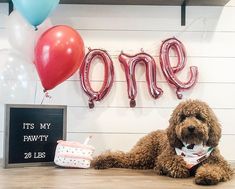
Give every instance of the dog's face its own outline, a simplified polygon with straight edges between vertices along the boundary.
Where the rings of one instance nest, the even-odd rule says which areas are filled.
[[[219,140],[221,136],[221,132],[220,125],[215,115],[211,109],[206,103],[196,100],[189,100],[179,104],[173,112],[170,121],[170,125],[167,131],[168,138],[171,146],[174,147],[182,147],[182,142],[189,144],[200,144],[202,143],[209,146],[214,147],[218,145]]]

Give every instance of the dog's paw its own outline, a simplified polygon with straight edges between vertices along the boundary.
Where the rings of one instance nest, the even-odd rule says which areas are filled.
[[[116,152],[112,152],[108,151],[104,153],[95,158],[91,161],[91,167],[96,168],[94,169],[99,169],[116,168],[125,168],[130,167],[128,163],[128,159],[126,159],[126,154],[120,151]]]
[[[124,159],[124,153],[120,152],[117,152],[113,153],[108,151],[104,153],[95,158],[91,161],[91,167],[95,168],[96,169],[104,169],[118,167],[123,167],[122,162],[123,157]]]
[[[218,184],[219,180],[220,181],[219,177],[218,172],[217,172],[214,170],[209,169],[201,168],[197,173],[195,176],[195,183],[199,185],[214,185]]]
[[[182,157],[180,157],[176,156],[174,160],[168,164],[169,168],[168,168],[169,170],[167,175],[174,178],[186,178],[190,176],[190,174],[189,169],[188,169],[185,161],[184,161]]]
[[[209,177],[209,175],[205,177],[199,177],[195,178],[195,183],[199,185],[214,185],[218,184],[219,180],[214,177],[210,175]]]
[[[173,167],[173,166],[168,168],[168,169],[165,167],[157,166],[154,168],[154,172],[159,175],[166,175],[170,177],[177,178],[186,178],[190,176],[190,173],[187,168],[181,167]]]
[[[156,173],[158,175],[166,175],[166,174],[163,170],[159,165],[158,165],[154,167],[154,173]]]
[[[188,169],[180,168],[178,169],[173,169],[170,171],[169,172],[167,175],[174,178],[186,178],[190,176],[190,171],[189,173]]]
[[[108,165],[107,157],[103,156],[99,156],[95,158],[91,161],[91,167],[97,169],[106,169],[110,167],[109,163]]]

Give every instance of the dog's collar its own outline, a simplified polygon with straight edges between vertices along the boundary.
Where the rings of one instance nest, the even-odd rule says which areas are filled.
[[[200,145],[190,144],[183,143],[184,146],[180,149],[179,148],[175,148],[176,154],[183,157],[184,160],[187,164],[188,169],[190,169],[196,165],[200,163],[209,157],[214,148],[213,147],[205,146],[201,144]]]

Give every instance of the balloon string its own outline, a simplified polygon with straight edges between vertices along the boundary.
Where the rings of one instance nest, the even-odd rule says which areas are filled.
[[[51,99],[52,98],[47,91],[44,91],[44,95],[42,101],[41,100],[41,105],[42,105],[46,97],[47,98]]]

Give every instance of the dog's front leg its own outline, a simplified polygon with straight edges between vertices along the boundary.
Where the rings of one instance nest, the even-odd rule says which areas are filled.
[[[209,158],[198,168],[196,172],[195,179],[196,184],[203,185],[214,185],[220,182],[226,181],[231,179],[233,172],[229,165],[219,153],[219,151],[218,150],[214,150],[211,154]]]
[[[190,173],[185,162],[182,157],[179,156],[175,154],[175,150],[172,148],[168,148],[157,158],[155,163],[155,167],[154,169],[156,173],[162,175],[166,175],[175,178],[186,178],[190,176]]]

